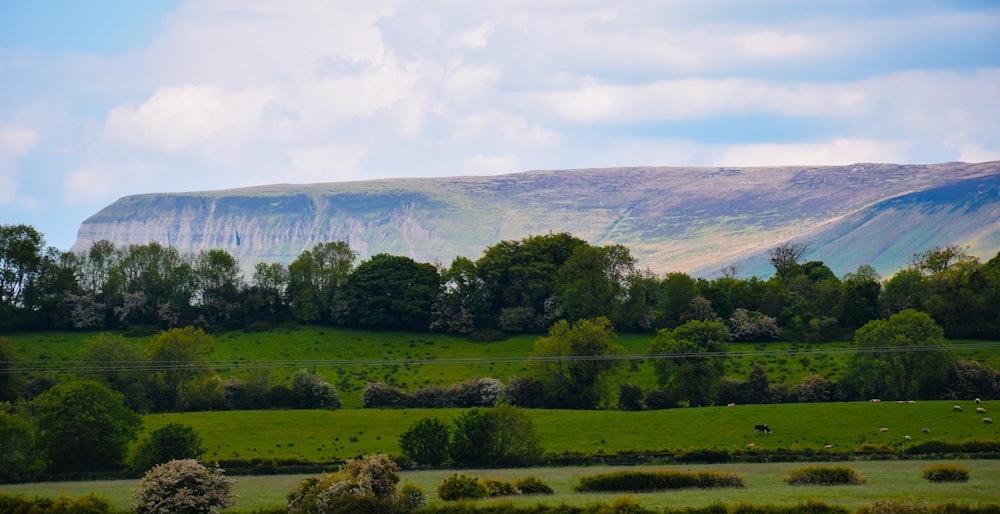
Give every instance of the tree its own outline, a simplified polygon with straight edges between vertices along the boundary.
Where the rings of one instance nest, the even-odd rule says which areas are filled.
[[[725,325],[715,321],[692,320],[671,331],[664,328],[658,332],[650,348],[650,353],[660,356],[652,361],[660,386],[669,390],[679,398],[688,400],[691,406],[707,405],[715,398],[719,384],[725,373],[725,361],[729,334]]]
[[[799,402],[825,402],[830,400],[831,396],[831,388],[829,383],[826,378],[820,375],[814,373],[806,376],[797,384],[795,392]]]
[[[760,363],[754,363],[751,367],[747,380],[743,384],[743,391],[742,398],[745,403],[756,404],[765,404],[770,402],[770,386],[766,371]]]
[[[769,262],[774,266],[777,276],[782,279],[791,276],[795,272],[799,265],[799,261],[809,248],[807,244],[803,243],[798,243],[786,242],[770,250],[768,254]]]
[[[242,320],[240,313],[242,309],[240,293],[243,288],[243,281],[239,261],[225,250],[218,249],[199,252],[195,258],[193,273],[195,285],[195,298],[203,314],[209,323],[231,323]]]
[[[18,399],[24,392],[26,383],[23,375],[16,369],[21,358],[20,354],[14,344],[9,338],[0,336],[0,401],[12,401]]]
[[[22,306],[22,295],[27,284],[42,264],[44,243],[44,237],[34,228],[27,225],[0,225],[0,307],[4,307],[9,311]]]
[[[292,394],[297,408],[310,409],[321,408],[336,409],[341,407],[339,395],[333,386],[316,373],[305,368],[295,373],[292,378]]]
[[[431,324],[431,307],[440,290],[440,278],[436,268],[431,264],[419,263],[408,257],[378,254],[358,266],[348,280],[348,297],[352,322],[362,326],[391,329],[427,330]]]
[[[120,469],[129,445],[142,423],[141,418],[126,406],[122,395],[97,382],[83,380],[59,383],[35,399],[32,404],[40,431],[38,437],[39,445],[46,453],[52,471],[99,471]]]
[[[456,257],[449,268],[441,273],[442,286],[432,306],[431,329],[456,333],[469,334],[489,323],[491,299],[483,281],[479,276],[475,263],[465,257]]]
[[[927,314],[913,310],[904,310],[888,318],[871,321],[856,331],[854,339],[856,353],[852,356],[849,379],[855,383],[863,394],[873,397],[907,400],[926,398],[920,391],[943,385],[947,377],[948,368],[953,358],[948,351],[941,349],[945,344],[943,329]]]
[[[846,274],[842,281],[843,294],[841,298],[840,313],[840,320],[843,326],[855,329],[878,317],[879,309],[879,299],[882,291],[881,278],[871,265],[860,265],[855,272]]]
[[[570,256],[558,270],[557,281],[557,291],[562,310],[567,319],[574,320],[607,316],[616,322],[621,320],[622,310],[628,299],[629,287],[637,273],[635,260],[624,245],[613,245],[598,247],[583,245],[575,248]]]
[[[346,309],[344,297],[344,288],[352,271],[357,254],[345,241],[319,243],[310,250],[304,251],[288,268],[288,285],[287,292],[293,313],[300,321],[330,323],[336,321]]]
[[[348,459],[340,470],[304,480],[288,495],[289,501],[287,510],[289,514],[339,514],[395,512],[397,504],[407,499],[401,497],[397,489],[399,468],[386,454],[365,455],[358,459]]]
[[[594,408],[609,398],[607,378],[623,362],[609,357],[626,353],[623,347],[615,342],[616,335],[610,322],[605,316],[592,320],[582,319],[571,325],[563,319],[552,326],[547,337],[538,339],[534,344],[531,356],[534,360],[529,364],[533,375],[543,382],[547,404],[553,407],[570,408]]]
[[[17,414],[0,409],[0,483],[27,481],[37,477],[45,467],[44,461],[39,454],[36,444],[35,430],[29,421]]]
[[[87,341],[86,359],[90,362],[92,372],[87,374],[92,378],[103,383],[113,390],[123,394],[129,407],[138,412],[147,412],[151,406],[149,397],[150,387],[149,371],[143,368],[143,352],[140,345],[135,344],[122,337],[104,333],[97,335]]]
[[[136,472],[144,473],[153,467],[173,460],[190,459],[199,459],[206,451],[201,445],[201,439],[197,432],[191,427],[177,423],[170,423],[149,433],[147,437],[134,448],[129,464],[130,468]]]
[[[436,418],[425,418],[415,421],[399,438],[399,446],[404,456],[416,464],[437,467],[444,463],[449,455],[449,444],[451,433],[447,425]]]
[[[207,375],[211,372],[204,357],[211,353],[214,339],[200,328],[186,327],[182,329],[176,328],[161,332],[152,338],[146,353],[146,358],[153,370],[152,376],[161,392],[159,399],[160,408],[179,410],[182,406],[183,389],[188,382]]]
[[[232,488],[237,481],[224,475],[223,470],[217,467],[210,469],[193,459],[180,459],[158,465],[149,470],[139,482],[134,494],[135,502],[132,507],[135,514],[202,514],[217,513],[226,508],[235,505],[237,500]]]
[[[451,457],[457,465],[469,467],[516,467],[529,465],[537,462],[543,452],[540,438],[530,417],[513,406],[504,404],[491,408],[474,408],[464,412],[454,419],[455,427],[450,447]]]
[[[130,245],[113,268],[106,293],[113,295],[114,308],[120,324],[127,325],[132,323],[155,324],[169,328],[176,326],[179,320],[178,314],[190,306],[194,288],[192,268],[174,247],[165,247],[155,241],[145,245]]]

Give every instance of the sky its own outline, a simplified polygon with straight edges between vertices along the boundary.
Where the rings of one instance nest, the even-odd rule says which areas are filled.
[[[0,0],[0,224],[29,224],[44,234],[47,244],[68,251],[81,222],[120,197],[133,194],[214,190],[266,184],[333,182],[384,178],[492,175],[534,170],[632,166],[744,166],[849,164],[859,162],[923,163],[1000,161],[1000,2],[907,0],[631,0],[624,2],[577,0],[191,0]]]

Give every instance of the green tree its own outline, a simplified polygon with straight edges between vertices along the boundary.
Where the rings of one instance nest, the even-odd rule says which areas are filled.
[[[666,329],[659,331],[650,347],[649,353],[659,356],[653,360],[654,370],[660,386],[668,390],[677,397],[688,401],[690,406],[700,406],[710,404],[716,396],[720,382],[725,374],[725,363],[729,334],[725,325],[715,321],[692,320],[671,331]]]
[[[193,273],[195,288],[195,299],[201,312],[211,324],[230,324],[243,321],[242,317],[241,292],[243,285],[241,268],[238,260],[222,248],[198,252],[194,260]]]
[[[141,346],[120,336],[102,333],[88,340],[85,356],[93,371],[88,373],[89,377],[103,383],[113,390],[123,394],[128,406],[138,412],[148,412],[152,406],[149,397],[151,383],[148,370],[144,369],[143,351]]]
[[[190,306],[194,288],[192,268],[175,247],[166,247],[155,241],[145,245],[130,245],[113,268],[106,293],[113,294],[114,312],[120,324],[125,325],[136,323],[157,324],[170,328],[178,324],[181,313]]]
[[[378,254],[358,266],[348,280],[348,295],[352,322],[362,326],[392,329],[427,330],[431,324],[431,309],[440,289],[440,277],[436,268],[432,264],[418,263],[409,257]]]
[[[22,305],[22,295],[26,286],[30,280],[37,272],[42,263],[44,244],[44,238],[36,229],[28,225],[0,225],[0,305],[11,311]]]
[[[569,408],[594,408],[609,399],[608,378],[624,362],[610,357],[626,353],[624,348],[615,341],[616,336],[612,325],[606,317],[601,317],[592,320],[582,319],[571,325],[566,320],[560,320],[553,325],[547,337],[540,338],[534,343],[530,367],[532,374],[543,383],[547,404],[552,407]]]
[[[339,395],[333,385],[324,380],[320,375],[307,369],[301,369],[292,376],[292,394],[297,407],[307,409],[325,408],[330,409],[338,409],[341,405]]]
[[[220,468],[209,469],[194,459],[182,459],[167,462],[154,467],[147,472],[139,482],[134,494],[135,502],[132,507],[135,514],[207,514],[216,513],[236,504],[237,499],[232,489],[237,481],[225,476]]]
[[[125,457],[129,443],[134,437],[142,423],[141,418],[126,406],[122,395],[97,382],[82,380],[58,384],[33,400],[32,405],[39,429],[38,442],[50,461],[50,469],[55,472],[114,470],[120,468]]]
[[[22,396],[26,384],[24,376],[17,370],[18,364],[21,359],[20,353],[14,345],[13,341],[9,338],[0,336],[0,401],[12,401]]]
[[[18,414],[6,412],[0,404],[0,483],[25,481],[38,477],[44,468],[44,461],[39,454],[36,444],[35,430],[31,423]]]
[[[856,351],[851,360],[849,380],[855,383],[859,390],[867,396],[900,400],[908,400],[930,397],[920,392],[945,385],[949,366],[953,359],[951,352],[941,349],[945,344],[943,329],[927,314],[914,310],[905,310],[891,316],[888,320],[881,319],[869,322],[855,332],[854,342]]]
[[[133,471],[143,473],[155,466],[172,460],[189,459],[199,459],[206,451],[201,445],[201,438],[193,428],[177,423],[170,423],[150,432],[133,450],[129,462],[129,466]]]
[[[493,468],[498,467],[516,467],[530,465],[538,461],[543,452],[540,437],[531,418],[526,414],[509,405],[504,404],[491,408],[474,408],[464,412],[454,419],[455,427],[450,447],[452,460],[460,466]]]
[[[432,306],[431,329],[464,334],[470,333],[489,324],[491,299],[484,282],[480,277],[475,263],[466,257],[456,257],[449,268],[441,273],[442,285]]]
[[[449,444],[451,433],[449,428],[444,422],[436,418],[423,418],[414,422],[406,431],[399,436],[399,445],[404,457],[420,465],[439,466],[447,460],[449,455]]]
[[[623,320],[623,310],[629,298],[630,286],[637,275],[636,262],[624,245],[613,245],[598,247],[583,245],[575,248],[570,256],[558,270],[557,281],[557,291],[563,313],[567,319],[574,320],[607,316],[615,323]]]
[[[330,323],[338,320],[346,310],[344,295],[344,289],[353,269],[357,254],[345,241],[319,243],[310,250],[304,251],[288,268],[288,285],[287,292],[293,313],[300,321]]]
[[[209,375],[210,370],[205,358],[212,350],[214,339],[198,327],[173,328],[162,332],[153,337],[146,352],[146,359],[153,370],[152,377],[160,393],[157,398],[160,408],[178,410],[182,408],[183,389],[188,382]]]
[[[879,301],[882,291],[881,278],[871,265],[860,265],[855,272],[846,274],[841,282],[843,290],[839,311],[842,325],[852,329],[858,328],[870,321],[877,318],[879,313]]]

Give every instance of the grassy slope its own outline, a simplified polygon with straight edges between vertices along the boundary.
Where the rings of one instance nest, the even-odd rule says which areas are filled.
[[[968,439],[1000,439],[1000,426],[983,424],[971,401],[957,402],[965,406],[964,413],[951,412],[952,402],[936,401],[908,404],[855,402],[816,404],[746,405],[637,412],[597,411],[527,410],[540,431],[547,453],[581,452],[590,453],[718,447],[738,450],[753,442],[758,450],[807,449],[822,451],[825,444],[833,444],[833,451],[851,451],[866,445],[899,449],[905,435],[911,435],[914,443],[930,440],[956,442]],[[347,409],[335,411],[236,411],[145,415],[145,430],[153,430],[167,423],[181,423],[194,427],[203,437],[207,460],[239,457],[290,458],[325,461],[354,457],[363,453],[399,453],[397,437],[419,418],[437,417],[448,422],[462,411],[458,409]],[[752,427],[760,422],[770,425],[772,435],[755,435]],[[932,429],[929,435],[920,430],[925,427]],[[886,433],[878,431],[883,427],[891,429]]]

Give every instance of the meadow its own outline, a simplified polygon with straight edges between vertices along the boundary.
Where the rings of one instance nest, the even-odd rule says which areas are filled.
[[[645,466],[641,469],[713,470],[743,473],[747,488],[702,490],[696,489],[634,494],[630,496],[646,507],[667,507],[705,506],[715,502],[793,505],[813,500],[854,509],[881,499],[899,499],[932,503],[953,502],[977,505],[997,503],[1000,489],[1000,462],[987,460],[962,461],[961,465],[969,468],[971,479],[963,483],[930,483],[920,477],[921,470],[935,461],[908,460],[851,462],[847,464],[865,478],[866,484],[854,486],[791,486],[783,482],[789,470],[806,465],[801,463],[735,464],[717,465]],[[509,481],[531,475],[541,479],[554,489],[552,496],[528,496],[478,500],[481,504],[505,502],[531,505],[536,503],[584,505],[599,502],[609,502],[623,494],[577,493],[572,490],[581,476],[631,468],[607,466],[587,466],[486,470],[463,470],[459,473],[482,478],[494,478]],[[0,494],[55,497],[63,494],[72,498],[91,493],[107,498],[116,508],[127,509],[137,481],[133,480],[98,481],[0,485]],[[240,476],[235,490],[240,502],[226,512],[249,512],[255,509],[286,505],[287,494],[302,480],[312,475],[272,475],[268,476]],[[437,485],[456,471],[437,470],[433,471],[403,471],[400,483],[409,482],[422,487],[431,502],[441,502],[436,495]]]
[[[233,331],[216,336],[213,351],[207,358],[219,376],[245,378],[250,369],[267,368],[274,383],[287,382],[292,373],[303,368],[314,369],[337,388],[344,408],[360,407],[360,392],[368,382],[384,382],[411,391],[428,384],[445,385],[472,378],[491,377],[505,381],[528,372],[528,358],[539,335],[520,335],[499,342],[481,343],[445,334],[366,331],[333,327],[295,326],[264,332]],[[755,362],[761,364],[767,372],[770,382],[794,384],[810,373],[818,373],[832,380],[840,379],[847,370],[850,342],[804,343],[730,343],[730,356],[727,361],[727,376],[744,380]],[[85,364],[86,342],[99,334],[75,332],[42,332],[9,335],[31,375],[79,373]],[[950,341],[957,355],[1000,369],[1000,343],[977,341]],[[624,364],[610,383],[636,383],[646,389],[657,386],[650,362],[636,357]],[[645,355],[653,338],[651,334],[619,334],[618,341],[631,355]],[[145,349],[150,337],[128,338],[130,344]]]

